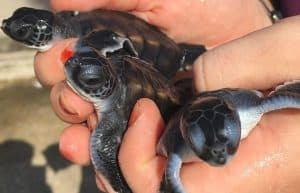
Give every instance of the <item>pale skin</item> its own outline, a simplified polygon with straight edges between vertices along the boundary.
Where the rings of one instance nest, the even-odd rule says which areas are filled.
[[[201,42],[213,48],[196,61],[194,71],[195,88],[198,92],[226,87],[236,87],[265,90],[287,80],[300,79],[299,56],[298,52],[300,43],[300,17],[290,18],[270,27],[264,29],[271,24],[260,4],[256,0],[246,1],[236,1],[228,0],[221,5],[218,0],[190,0],[164,1],[137,0],[133,1],[125,0],[103,0],[87,1],[75,0],[67,1],[52,1],[52,5],[57,10],[67,9],[88,10],[101,7],[116,9],[125,11],[129,10],[157,26],[179,42]],[[280,192],[287,193],[300,191],[300,166],[297,161],[300,151],[299,144],[300,128],[300,110],[284,110],[265,115],[259,124],[242,143],[234,159],[227,166],[220,168],[212,167],[202,162],[183,165],[181,176],[183,183],[189,193],[203,193],[218,192],[227,193],[236,192],[245,193],[256,192],[267,193]],[[88,148],[90,134],[97,121],[92,104],[83,100],[64,84],[63,63],[59,60],[62,50],[74,43],[73,39],[59,42],[50,51],[37,55],[35,61],[35,70],[38,78],[42,84],[52,87],[51,100],[55,112],[63,120],[72,124],[63,133],[60,140],[60,150],[65,157],[76,163],[85,165],[90,163]],[[133,192],[140,193],[155,193],[159,186],[166,159],[156,154],[155,149],[158,139],[164,128],[164,123],[155,104],[148,99],[141,99],[136,105],[133,111],[128,129],[124,137],[119,156],[120,165],[126,179]],[[96,181],[100,189],[112,192],[110,186],[97,174]],[[186,13],[202,15],[191,19]],[[262,29],[244,37],[239,37],[257,29]],[[221,46],[216,46],[233,39],[238,39]],[[183,29],[180,23],[188,20]],[[198,31],[195,26],[204,26]],[[188,12],[184,7],[191,6]],[[219,30],[227,26],[228,30]],[[78,124],[87,121],[87,125]],[[182,36],[187,33],[191,36]],[[213,23],[212,18],[217,18]],[[170,18],[176,18],[175,22]]]

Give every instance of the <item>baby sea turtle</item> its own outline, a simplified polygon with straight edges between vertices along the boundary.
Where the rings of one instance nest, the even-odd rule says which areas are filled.
[[[93,132],[90,141],[90,152],[93,165],[109,182],[116,192],[127,193],[131,192],[123,177],[119,167],[117,158],[118,152],[123,135],[126,130],[129,117],[133,106],[139,98],[149,98],[154,100],[158,106],[165,120],[183,103],[182,95],[176,87],[171,84],[169,80],[150,64],[133,56],[124,56],[114,55],[106,58],[87,42],[93,40],[88,36],[78,42],[73,56],[66,60],[65,69],[66,81],[71,88],[82,97],[88,101],[94,104],[98,116],[101,120]]]
[[[169,78],[173,76],[181,66],[192,64],[195,59],[206,49],[203,46],[182,44],[178,45],[155,27],[134,16],[127,13],[109,10],[98,10],[87,12],[80,12],[64,11],[55,14],[49,11],[24,7],[16,10],[10,18],[3,20],[1,28],[9,37],[30,47],[43,51],[47,50],[56,42],[62,39],[74,37],[82,37],[88,35],[93,39],[91,47],[96,48],[105,55],[117,52],[118,56],[123,53],[118,52],[120,49],[128,51],[126,53],[144,60],[151,63],[162,73]],[[89,34],[94,33],[94,35]]]
[[[186,193],[182,184],[179,176],[182,163],[193,162],[199,160],[203,160],[213,166],[221,166],[225,164],[230,160],[237,150],[240,140],[246,137],[253,127],[254,128],[264,114],[271,111],[287,108],[300,108],[300,81],[294,81],[278,87],[268,96],[264,98],[261,92],[242,89],[223,89],[215,91],[201,93],[179,111],[177,115],[172,118],[167,126],[166,130],[160,140],[158,147],[158,152],[167,157],[168,161],[165,173],[165,178],[162,184],[161,192],[174,193]]]

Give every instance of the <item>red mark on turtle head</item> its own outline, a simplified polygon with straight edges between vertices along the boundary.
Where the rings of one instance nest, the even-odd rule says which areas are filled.
[[[69,48],[67,48],[62,52],[61,57],[62,64],[63,63],[65,63],[69,58],[73,56],[74,52],[74,51]]]

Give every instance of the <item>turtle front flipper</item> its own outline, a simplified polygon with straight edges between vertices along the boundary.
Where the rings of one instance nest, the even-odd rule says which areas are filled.
[[[161,184],[160,191],[160,193],[184,193],[186,192],[180,180],[180,169],[182,165],[182,161],[180,156],[178,154],[172,153],[168,156],[167,164],[164,178]]]
[[[294,81],[288,82],[283,85],[278,86],[269,96],[264,99],[263,100],[261,104],[262,111],[265,113],[276,110],[288,108],[293,108],[300,109],[300,81],[296,80]]]
[[[116,192],[121,193],[130,193],[131,191],[124,178],[120,169],[118,162],[118,153],[123,133],[126,128],[127,124],[126,118],[113,111],[109,113],[103,113],[100,122],[94,130],[91,137],[90,142],[90,153],[92,162],[96,170],[104,176]]]

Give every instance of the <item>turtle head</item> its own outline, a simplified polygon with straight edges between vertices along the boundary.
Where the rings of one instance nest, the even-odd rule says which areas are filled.
[[[241,129],[239,118],[236,109],[222,99],[215,97],[207,97],[203,98],[199,98],[192,102],[187,112],[186,110],[181,119],[181,131],[184,139],[189,146],[199,158],[209,163],[210,165],[219,166],[226,164],[235,153],[238,147],[240,141]]]
[[[52,26],[53,22],[54,14],[49,11],[37,9],[23,7],[16,10],[11,17],[2,21],[1,29],[10,37],[15,40],[24,44],[29,47],[37,48],[38,49],[43,50],[47,45],[52,38]]]
[[[65,66],[65,73],[67,82],[70,87],[82,97],[91,102],[96,102],[104,99],[112,95],[116,85],[116,78],[115,74],[112,69],[110,61],[103,57],[99,56],[87,56],[89,57],[81,56],[73,56],[66,61]]]

